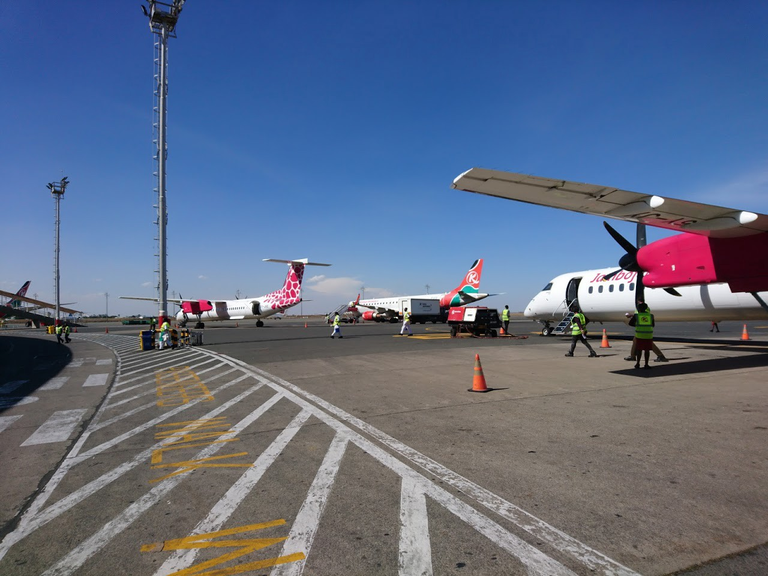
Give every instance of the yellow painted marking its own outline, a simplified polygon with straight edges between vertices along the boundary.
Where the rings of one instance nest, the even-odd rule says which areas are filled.
[[[181,446],[175,446],[169,445],[169,447],[165,447],[154,450],[152,454],[151,461],[152,465],[162,463],[162,457],[165,452],[187,448],[195,447],[199,447],[228,442],[239,441],[239,439],[236,438],[232,439],[228,439],[205,443],[185,444]]]
[[[157,396],[161,398],[158,402],[158,406],[179,406],[188,403],[191,399],[202,398],[206,401],[212,401],[213,397],[205,385],[189,367],[173,367],[157,373],[155,377],[157,386]]]
[[[227,576],[274,566],[305,559],[305,554],[301,552],[279,557],[266,559],[230,567],[213,570],[209,569],[220,565],[248,554],[284,541],[288,537],[245,539],[230,539],[213,542],[213,538],[263,529],[285,524],[284,518],[263,523],[244,526],[235,528],[144,545],[140,548],[142,552],[152,552],[210,548],[235,548],[236,550],[177,572],[171,576]]]
[[[200,468],[214,468],[233,467],[237,468],[244,467],[252,467],[252,463],[232,463],[212,464],[213,461],[247,455],[247,451],[228,455],[217,456],[195,460],[167,463],[156,464],[151,466],[152,469],[171,468],[179,468],[178,470],[162,477],[150,480],[152,483],[161,481],[168,478]]]

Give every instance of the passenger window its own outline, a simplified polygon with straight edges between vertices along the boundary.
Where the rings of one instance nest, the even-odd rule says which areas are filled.
[[[624,291],[624,285],[623,283],[619,285],[619,291]]]
[[[612,284],[610,285],[609,286],[609,292],[613,292],[614,290],[614,285]]]
[[[588,293],[591,294],[593,293],[593,288],[591,285],[588,289]]]
[[[635,289],[635,285],[633,281],[632,283],[629,284],[629,290],[632,291]]]
[[[603,291],[603,287],[601,284],[598,288],[598,293],[602,293]]]

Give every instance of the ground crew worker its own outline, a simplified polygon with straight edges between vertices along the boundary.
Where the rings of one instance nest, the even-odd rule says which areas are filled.
[[[340,331],[340,322],[341,324],[340,316],[338,312],[336,312],[333,321],[333,331],[331,335],[332,340],[338,332],[339,338],[343,338],[343,336]]]
[[[63,331],[65,340],[66,343],[70,343],[71,341],[69,334],[70,334],[71,330],[70,326],[68,324],[63,327]]]
[[[62,338],[63,328],[61,324],[57,324],[55,327],[55,333],[57,338],[57,342],[58,344],[62,344],[63,342]]]
[[[402,335],[407,328],[408,333],[408,337],[413,335],[411,328],[411,315],[407,308],[404,308],[403,317],[403,324],[401,328],[400,335]]]
[[[159,349],[163,349],[166,344],[170,344],[169,339],[170,341],[170,325],[166,318],[162,324],[160,330]]]
[[[510,315],[509,306],[506,304],[502,314],[503,329],[505,335],[509,335],[508,327],[510,319]]]
[[[644,364],[643,368],[650,369],[649,358],[653,342],[653,334],[655,323],[654,316],[650,312],[646,303],[640,302],[637,305],[637,312],[629,322],[629,325],[635,327],[636,350],[635,355],[635,369],[640,368],[640,363],[641,353],[644,353]]]
[[[669,362],[669,361],[662,352],[654,341],[652,344],[652,350],[656,357],[654,362]],[[630,355],[624,358],[624,360],[629,361],[635,361],[636,349],[637,338],[633,336],[632,347],[631,345]],[[630,319],[634,316],[630,313],[626,313],[625,316]],[[649,307],[646,312],[651,312]],[[638,305],[642,303],[643,302],[638,302]]]
[[[590,345],[586,337],[586,327],[587,321],[585,315],[576,307],[572,308],[574,314],[571,321],[572,340],[569,352],[564,355],[567,357],[572,357],[576,346],[576,343],[580,341],[585,345],[590,352],[589,357],[597,357],[597,355]]]

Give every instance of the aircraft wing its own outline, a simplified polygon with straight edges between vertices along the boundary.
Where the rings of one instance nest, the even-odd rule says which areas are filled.
[[[55,303],[46,302],[4,291],[0,289],[0,295],[11,298],[14,300],[20,300],[37,305],[43,308],[55,309],[56,307]],[[58,310],[72,314],[81,314],[82,312],[74,309],[66,308],[60,305]]]
[[[768,215],[622,190],[616,188],[479,168],[473,168],[455,178],[451,188],[502,198],[638,223],[642,223],[679,232],[688,232],[711,237],[723,238],[753,235],[768,232]]]
[[[139,297],[123,296],[118,297],[122,299],[138,300],[156,302],[159,302],[159,299],[156,297]],[[171,303],[175,303],[180,305],[187,300],[178,298],[167,298],[166,301]]]

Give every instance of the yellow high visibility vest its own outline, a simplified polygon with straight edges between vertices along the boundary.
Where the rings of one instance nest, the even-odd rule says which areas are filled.
[[[653,333],[652,316],[650,312],[645,312],[641,313],[639,312],[636,314],[637,320],[635,328],[635,336],[639,339],[653,339]]]
[[[586,322],[585,316],[580,312],[577,313],[575,313],[571,323],[572,335],[575,336],[581,335],[582,331],[579,327],[575,320],[578,316],[581,326],[585,326]]]

